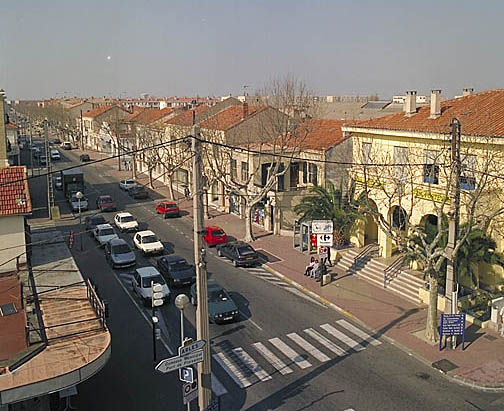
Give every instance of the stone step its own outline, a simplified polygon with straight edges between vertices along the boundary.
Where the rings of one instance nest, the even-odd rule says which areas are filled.
[[[410,291],[403,288],[397,287],[391,283],[385,289],[390,291],[416,304],[422,304],[418,296],[418,289],[416,293]],[[368,275],[362,271],[354,274],[358,276],[382,288],[383,288],[383,278],[379,278],[374,275]]]

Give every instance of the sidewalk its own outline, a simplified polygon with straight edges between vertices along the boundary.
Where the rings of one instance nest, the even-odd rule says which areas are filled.
[[[303,275],[304,269],[307,264],[308,257],[293,249],[291,237],[274,236],[262,230],[258,227],[254,227],[254,233],[259,237],[252,244],[255,249],[266,251],[280,260],[276,262],[269,262],[263,266],[305,292],[315,296],[327,305],[347,315],[418,359],[444,372],[448,377],[465,384],[483,389],[504,391],[504,339],[494,332],[469,324],[466,329],[466,348],[463,352],[460,344],[456,350],[445,349],[439,352],[438,345],[431,345],[421,338],[425,324],[427,312],[425,307],[418,306],[352,275],[348,275],[333,267],[334,281],[323,287],[312,279]],[[211,219],[204,223],[220,226],[227,234],[239,239],[243,238],[245,233],[245,221],[234,215],[220,212],[210,208]],[[131,171],[120,172],[114,169],[118,161],[111,160],[104,163],[109,165],[108,170],[109,174],[120,179],[131,177]],[[180,208],[188,213],[183,217],[192,219],[192,201],[183,199],[182,193],[176,193]],[[154,182],[154,189],[161,197],[169,198],[167,187],[160,182]],[[136,180],[147,186],[148,177],[140,174]],[[106,156],[97,153],[93,159]]]

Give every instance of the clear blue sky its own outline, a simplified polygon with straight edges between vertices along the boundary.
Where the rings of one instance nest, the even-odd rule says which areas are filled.
[[[421,95],[439,87],[447,97],[459,94],[462,87],[471,86],[478,91],[502,86],[504,23],[504,1],[422,0],[353,1],[279,0],[249,1],[101,0],[18,0],[0,2],[0,86],[6,90],[8,98],[37,98],[68,94],[103,96],[110,95],[136,96],[143,91],[157,96],[172,95],[207,95],[240,94],[244,84],[251,85],[250,92],[261,87],[273,77],[290,74],[302,79],[316,92],[322,94],[359,94],[378,93],[382,98],[416,89]]]

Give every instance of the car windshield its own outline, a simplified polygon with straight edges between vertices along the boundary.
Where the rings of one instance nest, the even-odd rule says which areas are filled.
[[[100,200],[102,202],[108,203],[112,202],[112,198],[109,196],[103,196],[105,197],[101,197]]]
[[[154,275],[156,276],[144,277],[142,280],[142,287],[145,288],[150,288],[151,286],[151,282],[157,283],[163,285],[165,284],[164,278],[160,275]]]
[[[115,233],[113,229],[111,228],[106,228],[101,230],[100,231],[100,236],[114,235]]]
[[[142,238],[142,243],[145,244],[154,243],[159,241],[155,235],[148,235],[143,237]]]
[[[238,254],[243,256],[250,255],[254,254],[255,252],[253,248],[249,246],[244,246],[242,247],[238,247],[237,252],[238,250]]]
[[[226,291],[222,289],[218,290],[212,291],[209,293],[209,301],[212,302],[217,302],[226,301],[230,299],[230,298]]]
[[[130,185],[134,183],[134,181],[132,180],[125,180],[124,183]]]
[[[72,203],[73,202],[77,202],[79,201],[75,194],[73,194],[71,198]],[[83,202],[88,200],[84,197],[82,197],[80,201]]]
[[[132,216],[125,216],[121,218],[121,222],[131,222],[135,221],[135,218]]]
[[[215,230],[214,232],[213,230],[213,235],[216,236],[221,236],[225,235],[224,231],[220,230]]]
[[[91,218],[91,222],[96,225],[102,224],[106,222],[105,218],[102,216],[96,216]]]
[[[165,204],[165,208],[173,209],[177,207],[176,204]]]
[[[130,247],[126,244],[119,244],[121,245],[113,246],[112,248],[112,252],[115,254],[121,254],[130,253],[131,251]]]
[[[170,271],[179,271],[184,270],[190,268],[190,266],[184,261],[179,261],[169,265]]]

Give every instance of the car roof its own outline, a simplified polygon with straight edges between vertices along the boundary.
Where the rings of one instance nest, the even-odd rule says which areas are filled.
[[[99,230],[109,228],[113,228],[110,224],[106,223],[107,224],[100,224],[95,227],[99,229]]]
[[[216,290],[225,289],[222,286],[215,281],[213,280],[209,280],[207,284],[207,289],[210,290]]]
[[[118,215],[116,216],[122,217],[131,216],[133,217],[131,213],[127,212],[121,212],[116,214]]]
[[[99,214],[96,214],[89,217],[92,219],[100,218],[105,219],[103,215]]]
[[[243,241],[237,240],[238,241],[234,241],[227,244],[239,246],[250,246],[251,248],[250,244],[247,243]]]
[[[164,257],[167,262],[171,263],[181,261],[186,261],[185,258],[184,258],[180,256],[173,255]]]
[[[125,244],[128,245],[128,244],[124,239],[118,238],[113,238],[115,239],[109,240],[109,243],[113,246]]]
[[[153,231],[149,230],[143,230],[145,231],[140,231],[136,234],[139,234],[141,236],[151,235],[155,235],[155,233]]]
[[[98,197],[99,199],[104,198],[111,198],[111,195],[107,194],[103,194],[105,195],[101,195]]]
[[[149,266],[145,267],[137,268],[136,270],[140,276],[141,277],[150,277],[156,275],[160,275],[159,271],[154,267],[152,266]]]

